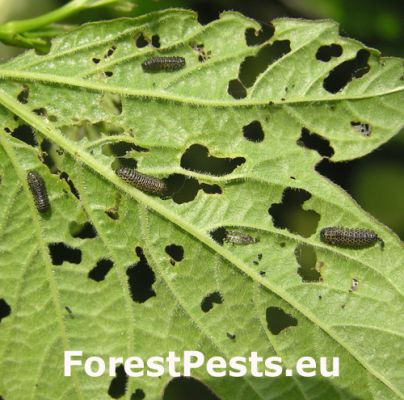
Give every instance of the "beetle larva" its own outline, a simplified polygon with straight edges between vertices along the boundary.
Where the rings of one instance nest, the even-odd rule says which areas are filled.
[[[148,59],[142,63],[142,67],[145,72],[157,72],[164,71],[171,72],[179,70],[185,67],[186,61],[185,63],[185,58],[177,56],[170,56],[166,57],[160,56],[158,57],[154,57]]]
[[[232,231],[228,231],[224,239],[224,241],[228,242],[229,243],[241,245],[246,245],[256,243],[260,240],[258,238],[254,238],[251,236],[245,233],[231,230]]]
[[[151,194],[158,195],[164,195],[167,189],[166,183],[163,180],[150,176],[141,173],[134,169],[129,168],[125,167],[121,167],[116,169],[115,173],[121,178],[138,189],[144,192]]]
[[[372,246],[378,241],[380,242],[382,249],[384,246],[384,242],[380,239],[376,233],[370,230],[364,229],[355,228],[333,227],[326,227],[321,230],[320,235],[321,240],[326,243],[342,247],[359,248],[363,248]]]
[[[43,178],[35,171],[31,171],[27,173],[27,181],[31,192],[32,192],[37,210],[42,213],[49,211],[50,205],[47,192]]]

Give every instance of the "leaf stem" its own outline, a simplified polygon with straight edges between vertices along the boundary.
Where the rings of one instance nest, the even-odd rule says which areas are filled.
[[[103,6],[112,5],[120,0],[72,0],[67,4],[48,13],[32,18],[21,20],[10,21],[4,24],[0,24],[0,41],[11,45],[15,45],[23,47],[35,47],[41,44],[45,44],[45,41],[39,37],[34,38],[30,37],[25,37],[25,33],[41,29],[55,23],[65,19],[84,10]]]

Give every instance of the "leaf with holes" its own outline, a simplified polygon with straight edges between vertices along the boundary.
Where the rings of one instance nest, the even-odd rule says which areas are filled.
[[[88,24],[54,40],[49,54],[28,52],[0,66],[0,361],[1,369],[0,394],[5,399],[94,399],[98,398],[171,399],[193,386],[207,398],[234,399],[323,399],[326,392],[327,399],[403,399],[403,245],[393,233],[365,213],[348,195],[319,174],[314,167],[322,157],[344,161],[370,153],[400,130],[404,120],[403,60],[381,57],[377,51],[340,36],[334,22],[280,19],[265,27],[232,11],[206,25],[200,25],[193,11],[169,10],[136,18]],[[202,350],[206,357],[249,356],[251,352],[282,357],[282,367],[292,369],[292,377],[262,378],[252,376],[211,378],[204,367],[194,371],[192,380],[126,376],[121,360],[115,367],[116,378],[105,374],[96,379],[87,376],[81,367],[73,367],[72,377],[63,377],[63,351],[82,350],[85,357],[164,356],[171,350],[179,354],[188,349]],[[364,248],[344,248],[320,241],[320,230],[332,226],[369,229],[385,242],[384,250],[378,244]],[[302,379],[296,373],[295,362],[302,356],[340,357],[340,377]],[[49,198],[49,209],[39,214],[27,182],[27,172],[34,171],[43,178]],[[181,68],[143,70],[143,63],[155,57],[181,57]],[[124,181],[114,170],[137,169],[136,179]]]

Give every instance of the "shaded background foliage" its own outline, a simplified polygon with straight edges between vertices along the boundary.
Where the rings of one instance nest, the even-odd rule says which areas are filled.
[[[200,21],[206,23],[217,18],[222,10],[235,10],[266,23],[276,17],[327,18],[340,22],[342,34],[358,39],[367,45],[379,49],[383,55],[404,56],[404,27],[401,22],[404,17],[404,6],[401,0],[357,0],[353,2],[348,0],[246,0],[162,0],[158,1],[142,0],[131,0],[136,5],[129,15],[136,16],[152,11],[172,7],[181,7],[190,8],[198,12]],[[388,226],[402,238],[404,237],[404,166],[404,129],[399,135],[372,153],[362,158],[347,162],[334,163],[326,158],[316,167],[319,172],[341,186],[367,211]],[[2,12],[0,23],[12,19],[29,18],[54,9],[68,2],[67,0],[42,0],[38,2],[26,1],[0,0],[0,8]],[[128,14],[121,14],[113,8],[104,7],[80,13],[66,22],[75,24],[90,21],[113,18]],[[22,50],[0,44],[0,60],[4,60],[13,56]]]

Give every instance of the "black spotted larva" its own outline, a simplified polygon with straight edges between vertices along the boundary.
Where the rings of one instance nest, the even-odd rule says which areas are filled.
[[[177,56],[170,56],[166,57],[160,56],[158,57],[154,57],[148,59],[142,63],[142,67],[145,72],[157,72],[164,71],[171,72],[179,70],[185,67],[186,61],[185,63],[185,58]]]
[[[125,167],[121,167],[116,169],[115,173],[121,178],[138,189],[144,192],[151,194],[160,195],[164,195],[167,189],[166,184],[163,180],[147,175],[141,173],[134,169],[129,168]]]
[[[35,171],[31,171],[27,173],[27,181],[31,192],[32,192],[37,210],[42,213],[49,211],[50,205],[47,192],[43,178]]]
[[[224,241],[228,242],[229,243],[241,245],[246,245],[256,243],[260,240],[245,233],[237,231],[232,230],[227,232],[225,238],[224,236]]]
[[[376,233],[370,230],[364,229],[355,228],[333,227],[326,227],[321,230],[320,235],[321,240],[326,243],[342,247],[359,248],[363,248],[372,246],[378,241],[380,242],[382,249],[384,246],[384,242],[380,239]]]

